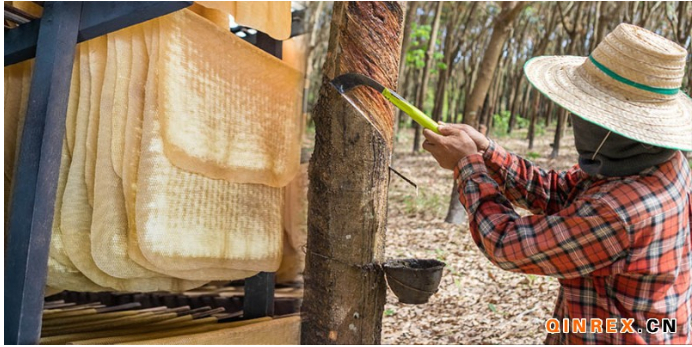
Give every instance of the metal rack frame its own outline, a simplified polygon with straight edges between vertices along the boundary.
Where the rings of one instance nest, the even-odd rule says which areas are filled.
[[[36,57],[29,94],[29,100],[15,172],[14,190],[10,201],[9,232],[5,256],[5,311],[5,344],[37,344],[40,338],[44,291],[46,282],[48,256],[67,107],[76,44],[133,25],[188,7],[193,1],[180,1],[158,2],[154,1],[64,2],[43,2],[44,9],[42,17],[5,31],[5,66]],[[245,280],[244,317],[251,318],[274,315],[274,274],[264,272]],[[259,32],[256,46],[281,59],[281,42]]]

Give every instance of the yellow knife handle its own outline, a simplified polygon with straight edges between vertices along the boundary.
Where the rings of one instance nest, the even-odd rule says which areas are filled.
[[[382,92],[383,96],[404,112],[409,115],[412,119],[425,128],[429,129],[439,134],[438,125],[428,116],[394,92],[390,91],[387,87]]]

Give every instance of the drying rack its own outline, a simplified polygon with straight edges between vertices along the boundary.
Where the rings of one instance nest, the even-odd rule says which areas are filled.
[[[62,2],[36,2],[44,8],[42,18],[36,18],[15,8],[5,5],[4,66],[10,65],[35,57],[25,121],[15,172],[14,191],[10,201],[9,232],[5,255],[5,301],[4,320],[5,344],[37,344],[40,336],[49,249],[68,99],[76,44],[112,32],[192,6],[192,1],[158,2],[154,1]],[[274,273],[262,272],[255,276],[245,279],[243,313],[244,318],[272,316],[274,312]],[[259,31],[255,39],[256,46],[281,59],[281,42]]]

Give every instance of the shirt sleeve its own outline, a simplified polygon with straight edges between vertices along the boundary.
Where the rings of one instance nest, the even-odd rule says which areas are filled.
[[[488,175],[497,183],[504,194],[511,202],[538,214],[551,214],[559,211],[568,199],[568,195],[572,189],[582,179],[582,172],[576,165],[569,170],[565,171],[544,170],[529,161],[509,152],[491,140],[489,146],[483,155]]]
[[[472,237],[477,245],[489,260],[505,270],[564,278],[582,277],[626,258],[630,241],[624,224],[612,208],[602,202],[586,200],[577,200],[568,207],[552,215],[536,215],[521,217],[514,210],[509,200],[502,194],[496,181],[491,178],[481,155],[476,154],[462,159],[459,163],[455,173],[460,191],[460,200],[468,212]]]

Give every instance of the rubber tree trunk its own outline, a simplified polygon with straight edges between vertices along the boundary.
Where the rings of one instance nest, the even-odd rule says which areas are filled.
[[[536,124],[538,116],[539,101],[541,97],[537,89],[533,88],[531,92],[533,99],[533,110],[531,113],[530,123],[528,133],[527,135],[529,143],[528,144],[528,149],[530,150],[534,148],[534,144],[536,129]]]
[[[474,87],[466,102],[464,113],[464,123],[476,127],[478,126],[479,111],[480,111],[485,99],[492,81],[504,44],[510,34],[512,23],[524,6],[524,2],[502,2],[502,10],[494,22],[492,35],[489,43],[485,50],[483,58]]]
[[[558,111],[558,119],[555,132],[553,146],[552,151],[550,157],[552,159],[559,157],[560,144],[565,130],[567,111],[563,109]]]
[[[524,2],[514,2],[502,2],[502,10],[494,22],[492,35],[489,43],[486,49],[480,66],[479,73],[473,88],[465,103],[463,123],[473,126],[478,128],[478,124],[480,111],[486,98],[505,42],[509,36],[511,27],[514,20],[518,15],[525,4]],[[458,192],[455,185],[450,198],[449,206],[445,222],[456,224],[462,224],[466,219],[465,212],[459,200]]]
[[[379,93],[367,87],[358,87],[343,97],[328,82],[342,73],[353,72],[367,75],[391,89],[397,86],[403,16],[400,3],[370,2],[335,2],[327,56],[323,71],[323,83],[318,101],[313,112],[315,124],[315,148],[309,165],[308,220],[308,234],[305,274],[305,289],[302,313],[301,344],[379,344],[381,336],[381,322],[385,302],[386,284],[380,264],[384,259],[388,179],[393,133],[394,109]]]
[[[401,52],[400,57],[400,61],[398,81],[398,87],[397,91],[400,95],[404,95],[405,85],[407,81],[406,76],[406,55],[410,45],[411,41],[410,35],[413,24],[416,18],[416,13],[418,9],[418,1],[411,1],[406,4],[406,17],[405,17]],[[394,133],[398,135],[399,125],[403,112],[397,109],[395,121]]]
[[[436,5],[435,15],[429,41],[427,50],[425,54],[425,63],[420,84],[420,89],[417,96],[416,105],[417,107],[425,112],[424,105],[427,93],[427,87],[430,75],[430,70],[433,63],[433,59],[435,44],[437,39],[437,35],[440,23],[441,13],[444,2],[439,1]],[[416,153],[420,151],[422,133],[422,129],[418,123],[414,123],[414,127],[415,131],[413,145],[413,152]]]
[[[445,34],[443,52],[443,57],[446,68],[439,71],[438,76],[437,86],[435,90],[434,104],[431,116],[435,121],[440,121],[442,117],[442,114],[445,102],[447,81],[451,73],[452,67],[452,60],[456,54],[452,55],[453,45],[453,40],[455,37],[456,32],[455,27],[458,23],[457,22],[458,13],[452,13],[447,19],[447,24],[445,30],[444,29]],[[451,5],[449,9],[453,9]]]

